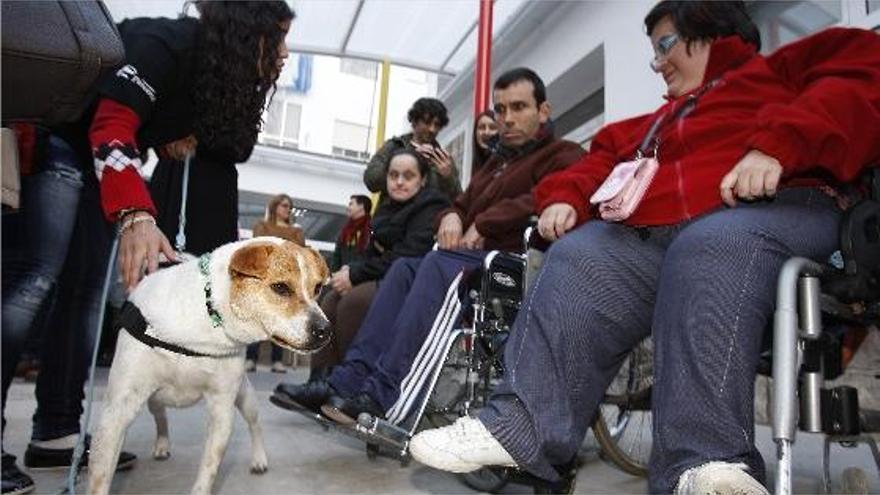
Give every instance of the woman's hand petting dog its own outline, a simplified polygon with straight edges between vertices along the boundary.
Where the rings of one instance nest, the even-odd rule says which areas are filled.
[[[758,150],[753,149],[746,154],[720,182],[720,193],[724,203],[731,207],[735,207],[737,203],[736,198],[748,201],[771,197],[775,196],[778,184],[783,171],[781,164],[777,159]]]
[[[158,270],[158,256],[160,251],[170,260],[176,260],[175,252],[167,239],[154,222],[143,221],[130,224],[132,225],[121,233],[119,244],[119,269],[128,292],[132,291],[143,276],[145,261],[148,274]],[[146,212],[137,212],[130,215],[150,215]]]
[[[549,241],[553,241],[558,239],[575,226],[577,219],[577,214],[575,208],[566,203],[554,203],[549,206],[542,212],[538,222],[538,231],[543,238]]]

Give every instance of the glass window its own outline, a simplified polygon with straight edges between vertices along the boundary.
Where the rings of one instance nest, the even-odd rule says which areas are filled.
[[[340,58],[340,72],[350,74],[370,79],[376,79],[378,72],[378,62],[348,58]]]
[[[805,0],[803,1],[757,1],[749,4],[749,12],[760,31],[762,43],[762,53],[770,53],[781,46],[816,32],[831,25],[841,22],[842,17],[841,0]]]
[[[282,98],[276,97],[272,99],[264,117],[264,124],[262,130],[263,134],[274,136],[280,136],[281,134],[283,110],[283,105]]]
[[[271,146],[285,147],[328,156],[337,156],[360,161],[366,160],[375,150],[379,108],[380,80],[378,68],[380,64],[374,61],[318,55],[294,55],[288,61],[278,81],[277,89],[263,117],[264,124],[259,136],[259,143]],[[385,134],[385,139],[411,131],[406,115],[413,102],[423,96],[436,96],[438,81],[436,74],[393,65],[390,72],[388,105]]]
[[[301,117],[301,106],[293,102],[287,102],[286,107],[286,113],[284,121],[285,123],[283,135],[284,135],[285,139],[290,140],[294,142],[298,142],[299,138],[300,123]]]
[[[368,151],[369,139],[369,126],[337,120],[334,124],[332,155],[341,157],[366,160],[370,156]]]
[[[880,0],[867,0],[867,11],[870,13],[880,9]]]

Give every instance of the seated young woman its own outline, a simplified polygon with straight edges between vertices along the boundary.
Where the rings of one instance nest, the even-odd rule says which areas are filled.
[[[413,150],[403,149],[393,154],[386,168],[386,194],[372,220],[373,231],[363,259],[352,261],[331,275],[330,288],[322,296],[320,305],[333,326],[334,335],[329,344],[312,357],[309,383],[313,383],[324,375],[329,368],[342,360],[349,345],[357,332],[375,294],[379,283],[394,260],[400,257],[424,256],[434,245],[434,218],[450,205],[447,196],[436,189],[426,187],[429,170],[429,164]],[[286,387],[298,387],[302,385],[282,384]]]

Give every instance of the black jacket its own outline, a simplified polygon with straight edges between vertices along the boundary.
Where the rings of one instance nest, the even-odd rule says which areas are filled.
[[[441,192],[436,189],[424,188],[416,196],[404,203],[396,203],[387,198],[381,203],[372,221],[373,230],[370,243],[363,259],[349,264],[351,283],[355,285],[368,281],[381,279],[394,261],[400,257],[416,257],[425,255],[434,245],[434,235],[433,222],[436,215],[450,205],[448,198]]]

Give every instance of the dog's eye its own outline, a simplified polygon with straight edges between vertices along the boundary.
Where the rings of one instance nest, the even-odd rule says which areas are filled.
[[[277,294],[283,297],[289,297],[292,293],[290,287],[285,283],[278,282],[280,283],[274,283],[270,286],[273,291]]]
[[[319,294],[323,286],[322,282],[318,284],[317,283],[314,289],[314,295],[317,297]]]

